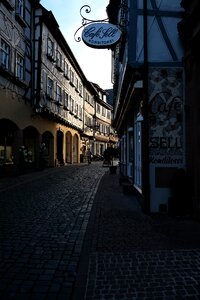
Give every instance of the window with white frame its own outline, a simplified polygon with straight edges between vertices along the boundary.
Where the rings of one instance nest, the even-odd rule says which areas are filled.
[[[48,57],[53,58],[54,54],[54,42],[49,38],[48,37],[47,44],[47,53]]]
[[[75,109],[75,113],[78,117],[78,112],[79,106],[76,102]]]
[[[101,105],[97,104],[97,113],[100,114],[101,110],[100,111],[100,106]]]
[[[82,97],[83,93],[83,87],[81,83],[79,81],[79,91]]]
[[[111,111],[109,110],[107,110],[107,118],[110,119],[111,119]]]
[[[1,41],[1,47],[0,51],[1,49],[0,56],[1,54],[0,59],[1,67],[2,65],[5,69],[9,69],[10,63],[10,47],[2,38]]]
[[[62,93],[61,88],[57,83],[56,86],[56,101],[60,103],[62,103]]]
[[[16,13],[22,17],[23,19],[24,15],[24,0],[16,0]]]
[[[24,59],[21,55],[17,54],[16,61],[16,76],[19,78],[17,79],[23,80],[24,78]]]
[[[83,109],[80,105],[79,108],[79,119],[81,119],[82,121],[83,115]]]
[[[102,108],[102,116],[105,116],[106,114],[106,110],[103,106]]]
[[[47,82],[47,95],[51,98],[53,98],[53,80],[52,79],[48,77]]]

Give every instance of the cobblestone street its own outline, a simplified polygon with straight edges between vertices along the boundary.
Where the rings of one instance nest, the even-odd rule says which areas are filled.
[[[146,300],[155,299],[171,300],[176,299],[200,299],[200,223],[187,219],[170,218],[164,215],[144,215],[138,202],[134,195],[124,195],[116,174],[109,174],[108,169],[102,167],[102,162],[96,162],[89,165],[83,164],[51,169],[7,180],[2,179],[0,185],[0,299],[29,300],[94,300],[117,299],[124,300],[142,299]]]
[[[79,277],[76,284],[75,295],[74,299],[95,300],[117,299],[124,300],[145,300],[160,299],[164,300],[187,299],[200,299],[200,223],[187,219],[175,218],[171,218],[165,215],[152,215],[148,216],[143,214],[134,195],[123,195],[122,189],[119,185],[117,177],[106,174],[102,179],[95,200],[93,214],[90,220],[82,260],[83,265],[79,272]],[[86,284],[87,288],[81,292],[81,283],[84,282],[84,278],[87,278]],[[90,267],[86,273],[86,265]],[[85,299],[82,296],[85,292]]]
[[[21,300],[36,299],[40,300],[45,299],[69,299],[72,289],[84,237],[93,202],[93,198],[100,179],[106,170],[102,168],[102,163],[96,163],[89,166],[85,165],[69,166],[32,174],[7,181],[4,180],[0,188],[0,300],[15,299]]]

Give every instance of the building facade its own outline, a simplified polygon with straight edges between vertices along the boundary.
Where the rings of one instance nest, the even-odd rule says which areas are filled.
[[[1,45],[0,54],[0,137],[0,158],[1,172],[8,173],[18,165],[20,158],[19,148],[25,144],[29,139],[29,131],[34,135],[34,131],[31,118],[33,112],[31,107],[32,103],[32,90],[33,86],[32,75],[32,24],[34,12],[36,7],[39,3],[36,1],[16,1],[1,1],[0,6],[0,41]],[[33,162],[40,153],[30,152],[28,158],[28,152],[25,152],[26,160]],[[24,150],[23,146],[21,150]]]
[[[108,102],[108,93],[104,90],[100,88],[97,84],[93,83],[92,84],[96,91],[95,111],[94,118],[94,128],[93,151],[94,155],[102,157],[107,147],[115,147],[118,139],[117,135],[114,130],[112,126],[112,107]]]
[[[190,196],[193,200],[193,215],[199,218],[200,214],[200,188],[199,184],[200,180],[200,160],[199,156],[200,140],[199,113],[200,74],[200,58],[199,54],[200,44],[200,22],[199,18],[200,10],[200,5],[199,1],[189,1],[185,0],[180,2],[184,10],[184,15],[178,27],[180,36],[183,42],[185,51],[184,60],[184,64],[186,76],[186,87],[185,108],[186,130],[186,164],[189,177],[191,183],[190,188]]]
[[[81,156],[89,145],[86,141],[95,139],[94,127],[88,130],[88,124],[95,124],[96,102],[99,98],[97,91],[93,84],[87,80],[77,61],[62,34],[52,12],[48,11],[37,1],[5,1],[0,2],[0,39],[1,44],[0,55],[0,165],[1,175],[16,174],[37,169],[75,163],[80,163]],[[113,109],[109,105],[108,110]],[[102,133],[107,136],[106,132]]]
[[[135,1],[121,0],[115,1],[111,0],[107,8],[110,23],[118,25],[122,31],[121,42],[112,48],[113,58],[113,72],[112,76],[114,84],[114,124],[119,135],[121,152],[120,164],[121,174],[129,180],[140,197],[145,211],[150,212],[167,212],[177,205],[178,200],[174,198],[171,192],[171,183],[178,170],[185,169],[185,144],[184,87],[183,48],[178,34],[177,25],[181,19],[183,10],[180,5],[179,1],[153,1],[139,0]]]

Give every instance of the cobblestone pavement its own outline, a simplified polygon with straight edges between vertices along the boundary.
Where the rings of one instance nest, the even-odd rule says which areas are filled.
[[[142,299],[146,300],[155,299],[172,300],[177,299],[200,299],[200,223],[187,219],[180,219],[170,218],[164,215],[144,215],[134,195],[124,195],[118,181],[118,175],[108,173],[106,168],[102,168],[102,162],[96,162],[88,166],[84,164],[52,169],[11,179],[0,180],[0,300],[7,300],[99,300],[114,299],[127,300]]]
[[[94,198],[100,179],[106,171],[100,162],[96,162],[89,166],[84,164],[78,165],[72,165],[65,167],[53,169],[18,177],[19,178],[3,179],[0,182],[0,300],[6,300],[12,299],[17,300],[49,300],[70,299],[73,285],[76,275],[78,263],[87,226]]]
[[[119,185],[117,176],[106,174],[101,181],[94,202],[93,209],[87,232],[82,254],[78,275],[74,291],[74,300],[99,300],[114,299],[125,300],[142,299],[146,300],[159,299],[167,300],[182,299],[200,299],[200,223],[187,219],[170,218],[164,215],[152,215],[148,216],[143,214],[134,195],[124,196]]]

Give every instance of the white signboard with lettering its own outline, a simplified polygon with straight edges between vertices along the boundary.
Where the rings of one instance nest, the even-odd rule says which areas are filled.
[[[85,27],[82,33],[82,38],[85,44],[93,48],[99,48],[101,49],[108,48],[113,45],[114,45],[119,41],[121,36],[121,32],[119,28],[115,25],[108,23],[91,23]]]

